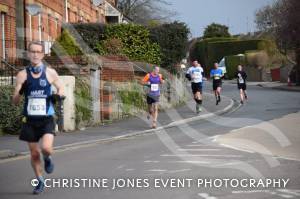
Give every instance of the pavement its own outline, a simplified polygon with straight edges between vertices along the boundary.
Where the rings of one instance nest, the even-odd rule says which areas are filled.
[[[153,132],[154,130],[150,128],[150,122],[146,118],[146,114],[141,114],[139,116],[125,119],[120,121],[116,121],[110,124],[94,127],[90,127],[83,130],[76,131],[65,133],[60,133],[56,136],[54,144],[54,149],[62,149],[76,147],[79,145],[83,145],[118,139],[131,136]],[[214,116],[215,114],[219,115],[229,111],[236,106],[230,98],[224,96],[220,105],[216,106],[214,97],[208,90],[203,97],[203,112],[197,115],[194,111],[194,101],[189,100],[185,105],[167,110],[159,113],[158,121],[159,123],[156,131],[165,128],[169,128],[175,125],[179,125],[181,123],[189,122]],[[8,135],[0,136],[0,159],[9,158],[27,154],[29,153],[27,144],[19,140],[18,136]]]

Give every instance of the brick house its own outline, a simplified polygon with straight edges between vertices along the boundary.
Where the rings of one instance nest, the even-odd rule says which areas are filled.
[[[17,58],[22,58],[27,45],[29,41],[36,40],[43,41],[45,44],[45,48],[46,54],[50,53],[50,48],[52,44],[61,32],[61,27],[63,23],[91,23],[95,22],[106,23],[122,23],[122,14],[115,8],[118,0],[0,0],[0,58],[8,60],[8,62],[14,63]],[[93,4],[94,1],[98,4]]]

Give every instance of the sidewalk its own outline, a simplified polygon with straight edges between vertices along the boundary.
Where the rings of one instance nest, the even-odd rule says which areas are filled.
[[[300,92],[300,86],[288,86],[288,84],[287,83],[275,82],[249,82],[251,81],[247,82],[247,85],[252,86],[259,86],[265,88],[277,89],[278,90],[291,91]],[[226,80],[224,81],[230,84],[236,84],[236,80]]]
[[[82,131],[77,131],[69,133],[61,133],[55,137],[55,141],[54,145],[55,149],[67,148],[73,146],[99,142],[107,140],[111,140],[123,137],[152,132],[163,128],[167,128],[173,125],[177,125],[181,122],[187,122],[213,116],[212,113],[221,114],[233,108],[233,101],[227,97],[223,97],[220,105],[216,106],[215,103],[215,97],[209,93],[205,93],[204,96],[203,109],[205,110],[201,114],[197,115],[194,110],[195,105],[194,101],[188,101],[187,104],[177,108],[167,110],[163,112],[160,112],[158,119],[158,128],[154,130],[150,128],[150,122],[146,120],[146,115],[142,115],[139,117],[133,117],[121,121],[117,121],[107,125],[88,128]],[[19,140],[17,136],[2,136],[0,139],[0,159],[21,155],[28,154],[28,150],[27,143]]]

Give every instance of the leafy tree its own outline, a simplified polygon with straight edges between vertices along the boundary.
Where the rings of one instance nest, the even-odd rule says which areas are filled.
[[[227,26],[215,23],[211,23],[213,24],[207,26],[204,32],[203,38],[221,37],[231,37],[231,36],[228,30],[230,29]]]
[[[256,23],[258,28],[262,31],[271,33],[275,38],[277,42],[279,47],[281,48],[283,53],[285,53],[287,48],[295,51],[296,57],[296,81],[300,86],[300,36],[299,38],[300,32],[300,26],[299,28],[300,20],[300,0],[278,0],[272,4],[262,8],[256,14]]]
[[[187,27],[185,23],[183,23],[175,21],[176,22],[149,27],[150,31],[151,40],[154,42],[159,44],[162,53],[161,57],[162,63],[161,61],[161,66],[165,68],[172,69],[174,68],[172,66],[178,63],[185,57],[188,41],[188,36],[190,32],[189,28]]]

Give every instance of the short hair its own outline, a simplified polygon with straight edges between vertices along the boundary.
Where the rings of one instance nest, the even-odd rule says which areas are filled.
[[[30,50],[31,46],[34,45],[38,45],[42,47],[42,52],[45,52],[45,47],[43,42],[39,41],[33,41],[29,42],[28,46],[28,50]]]

